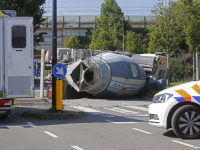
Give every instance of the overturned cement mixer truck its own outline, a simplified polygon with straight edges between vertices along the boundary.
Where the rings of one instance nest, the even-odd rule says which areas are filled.
[[[67,74],[64,80],[67,80],[68,86],[69,86],[78,92],[85,92],[99,98],[110,98],[129,97],[139,92],[145,93],[149,90],[161,90],[165,88],[165,82],[166,68],[166,58],[163,53],[149,54],[140,54],[140,55],[124,52],[100,51],[83,50],[67,49],[57,49],[57,57],[58,61],[62,62],[67,64]],[[66,90],[64,96],[66,92],[69,94]]]

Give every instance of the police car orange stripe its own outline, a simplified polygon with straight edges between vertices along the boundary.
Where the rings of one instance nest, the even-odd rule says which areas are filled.
[[[200,87],[196,84],[191,88],[194,89],[199,95],[200,93]]]
[[[200,95],[200,86],[196,84],[191,88],[194,90]],[[200,96],[192,96],[196,101],[200,103]]]
[[[184,98],[184,100],[185,100],[189,102],[191,102],[191,95],[190,95],[185,91],[182,89],[178,90],[176,90],[177,93],[183,97],[180,99],[182,102]],[[181,102],[179,100],[177,101]],[[183,99],[182,99],[182,98],[183,98]]]

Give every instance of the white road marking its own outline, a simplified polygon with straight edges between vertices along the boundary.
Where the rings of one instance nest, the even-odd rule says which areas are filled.
[[[109,120],[105,120],[105,121],[117,124],[125,124],[136,123],[138,122],[116,122]]]
[[[34,123],[28,122],[27,121],[28,125],[30,125],[32,127],[37,126],[33,124]]]
[[[81,110],[82,111],[90,113],[97,115],[107,115],[103,112],[99,111],[89,108],[80,106],[70,106],[70,107]]]
[[[4,128],[15,127],[36,127],[36,125],[32,124],[34,123],[29,122],[28,121],[26,125],[4,125],[0,126],[0,128]]]
[[[142,130],[135,128],[131,128],[133,129],[147,134],[152,134],[152,133]]]
[[[77,150],[85,150],[77,146],[70,146],[73,148]]]
[[[135,106],[125,106],[123,107],[135,109],[139,110],[146,111],[148,112],[148,108]]]
[[[48,131],[45,131],[43,132],[55,138],[57,138],[59,137],[53,134]]]
[[[138,114],[138,112],[136,112],[132,111],[119,108],[113,107],[111,108],[106,108],[104,109],[115,111],[120,113],[129,114]]]
[[[200,148],[200,147],[197,147],[190,144],[185,143],[175,140],[170,140],[173,142],[184,145],[189,147],[196,148],[196,149],[199,148]]]

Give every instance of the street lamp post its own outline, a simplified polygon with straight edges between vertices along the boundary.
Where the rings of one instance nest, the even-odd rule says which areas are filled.
[[[124,25],[123,20],[122,18],[122,22],[123,34],[123,56],[124,54]]]
[[[198,59],[198,47],[196,47],[196,80],[199,81],[199,72]],[[194,1],[194,6],[196,2],[195,1],[195,0]],[[196,19],[196,15],[195,13],[195,17]]]
[[[53,73],[53,68],[55,64],[56,66],[57,62],[57,0],[53,0],[52,7],[53,11],[52,9],[52,108],[56,108],[56,78]]]
[[[123,39],[123,56],[124,54],[124,24],[123,19],[121,19],[118,15],[118,17],[122,22],[122,27]]]

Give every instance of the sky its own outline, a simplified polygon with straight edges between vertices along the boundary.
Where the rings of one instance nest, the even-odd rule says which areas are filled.
[[[57,16],[77,15],[81,16],[82,15],[96,15],[96,16],[100,15],[101,4],[105,1],[103,0],[57,0]],[[126,16],[131,15],[149,16],[151,14],[151,10],[153,7],[159,1],[157,0],[116,0],[116,1]],[[44,15],[45,16],[52,16],[52,0],[46,0],[46,5],[45,3],[44,8],[46,12]],[[163,0],[164,4],[167,4],[169,0]]]

